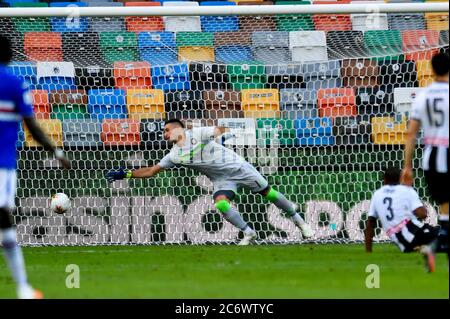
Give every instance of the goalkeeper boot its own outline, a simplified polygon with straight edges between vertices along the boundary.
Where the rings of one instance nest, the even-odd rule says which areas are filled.
[[[35,289],[28,285],[24,285],[26,286],[19,287],[17,290],[17,293],[18,299],[43,299],[43,295],[41,291]]]
[[[310,238],[314,236],[315,235],[315,231],[313,230],[309,224],[304,223],[301,225],[299,225],[299,227],[301,231],[303,237],[306,238]]]
[[[420,252],[422,255],[424,259],[425,263],[425,268],[427,272],[432,273],[435,271],[435,255],[433,247],[432,248],[433,243],[430,245],[424,245],[420,248]]]
[[[238,244],[238,245],[243,246],[245,246],[250,244],[255,240],[257,239],[257,233],[253,230],[249,229],[251,230],[245,231],[244,232],[244,237]]]

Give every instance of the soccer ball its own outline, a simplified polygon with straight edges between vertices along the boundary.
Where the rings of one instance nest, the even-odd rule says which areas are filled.
[[[50,207],[52,211],[58,214],[63,214],[67,212],[71,207],[71,202],[69,198],[66,194],[62,193],[56,193],[56,194],[52,196],[51,203]]]

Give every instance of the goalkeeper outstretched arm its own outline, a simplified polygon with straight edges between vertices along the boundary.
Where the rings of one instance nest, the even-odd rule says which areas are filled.
[[[158,164],[150,167],[146,167],[134,170],[126,170],[123,168],[117,169],[119,170],[114,170],[110,171],[105,174],[106,178],[109,182],[113,182],[117,180],[122,180],[128,178],[147,178],[152,177],[156,175],[164,169]]]

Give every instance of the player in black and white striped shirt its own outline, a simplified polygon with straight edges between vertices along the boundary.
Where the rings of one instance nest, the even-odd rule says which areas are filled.
[[[435,247],[439,246],[440,250],[448,251],[449,196],[447,185],[449,174],[449,73],[450,62],[449,56],[443,53],[439,53],[432,57],[431,62],[435,78],[433,83],[421,91],[416,98],[413,104],[409,126],[408,138],[405,146],[404,167],[402,174],[402,183],[410,186],[413,184],[412,161],[415,145],[416,137],[421,127],[423,128],[425,148],[422,163],[422,167],[424,171],[428,189],[431,197],[440,207],[439,223],[441,228]]]

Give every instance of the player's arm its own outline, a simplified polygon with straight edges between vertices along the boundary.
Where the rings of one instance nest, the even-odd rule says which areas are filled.
[[[406,142],[404,150],[404,158],[403,169],[401,177],[401,183],[408,186],[413,186],[413,175],[412,164],[413,156],[416,145],[416,137],[420,129],[421,124],[419,120],[411,119],[409,125],[409,130],[408,130]]]
[[[375,234],[376,222],[376,218],[371,216],[369,216],[366,224],[365,235],[365,249],[368,253],[372,252],[373,240],[373,238]]]
[[[123,168],[117,169],[119,170],[114,170],[110,171],[105,174],[106,179],[110,182],[113,182],[117,180],[120,180],[132,178],[148,178],[152,177],[156,175],[164,169],[158,164],[153,166],[141,168],[134,170],[126,170]]]
[[[64,156],[64,152],[61,150],[56,148],[43,131],[38,124],[34,116],[32,105],[32,101],[31,94],[28,88],[28,85],[21,81],[16,84],[15,98],[16,100],[17,109],[24,121],[24,122],[34,139],[43,146],[45,150],[52,152],[59,161],[60,161],[64,168],[69,169],[70,167],[70,161]]]

